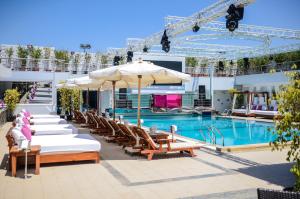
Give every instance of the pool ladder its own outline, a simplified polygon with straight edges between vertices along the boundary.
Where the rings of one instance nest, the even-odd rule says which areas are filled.
[[[221,136],[222,140],[222,146],[224,146],[224,137],[222,133],[221,133],[219,129],[212,125],[211,126],[207,126],[206,125],[207,131],[208,129],[207,134],[210,140],[210,144],[211,143],[214,145],[216,145],[216,139],[218,133]],[[206,140],[206,135],[200,128],[200,132],[203,137],[206,143],[207,138]]]

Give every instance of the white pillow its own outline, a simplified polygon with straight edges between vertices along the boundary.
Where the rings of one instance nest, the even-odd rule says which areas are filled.
[[[12,129],[12,135],[14,139],[18,146],[19,147],[21,146],[21,142],[22,140],[26,140],[26,138],[22,133],[20,128],[16,127]]]
[[[16,120],[16,124],[23,125],[24,124],[23,119],[22,117],[17,117]]]

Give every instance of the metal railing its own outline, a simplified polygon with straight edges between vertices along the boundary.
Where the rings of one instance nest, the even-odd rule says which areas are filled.
[[[222,141],[222,145],[223,147],[225,143],[223,142],[225,142],[223,134],[221,133],[219,129],[212,125],[210,126],[206,126],[207,130],[207,135],[208,135],[210,139],[210,143],[214,145],[218,144],[217,143],[217,134],[221,137]],[[206,139],[205,140],[206,142]]]
[[[35,71],[54,72],[52,71],[59,72],[69,72],[73,74],[87,74],[92,71],[99,69],[106,68],[110,66],[110,64],[90,63],[71,63],[67,63],[66,64],[64,60],[50,59],[41,59],[21,58],[0,58],[0,64],[1,64],[5,67],[15,71]]]
[[[274,72],[281,72],[295,70],[300,69],[300,60],[295,60],[297,61],[288,61],[280,63],[276,63],[263,65],[254,67],[255,66],[250,66],[249,69],[241,68],[238,69],[236,75],[239,76],[243,75],[260,74]],[[296,68],[293,67],[295,63],[296,67]]]
[[[209,76],[210,74],[210,67],[205,67],[197,66],[195,67],[186,67],[185,69],[185,73],[192,75],[194,77],[202,77]],[[214,70],[214,76],[221,77],[232,77],[236,75],[236,73],[237,69],[229,68],[224,68],[224,70],[220,70],[216,68]]]

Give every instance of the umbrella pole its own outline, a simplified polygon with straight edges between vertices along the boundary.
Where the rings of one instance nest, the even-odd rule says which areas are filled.
[[[138,103],[137,118],[137,126],[140,127],[141,127],[140,114],[140,109],[141,103],[140,105],[141,101],[141,81],[142,75],[138,75]]]
[[[100,89],[98,87],[97,94],[97,114],[99,114],[99,91]]]
[[[86,95],[86,99],[87,111],[89,110],[89,89],[88,87]]]
[[[112,81],[113,91],[113,119],[115,122],[115,109],[116,105],[115,94],[115,87],[116,81]]]

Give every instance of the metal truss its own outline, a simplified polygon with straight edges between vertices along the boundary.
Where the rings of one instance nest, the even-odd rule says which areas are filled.
[[[264,26],[260,26],[243,24],[239,24],[239,27],[231,34],[242,34],[245,36],[255,36],[263,38],[266,37],[272,38],[273,37],[284,39],[291,39],[300,40],[300,32],[299,30],[287,29],[270,27]],[[201,30],[207,30],[221,32],[228,32],[228,28],[227,30],[225,22],[215,21],[210,21],[210,22],[199,25]],[[166,24],[176,24],[187,19],[187,17],[169,16],[165,18]]]
[[[226,15],[228,7],[232,4],[236,5],[241,5],[246,6],[251,3],[255,1],[253,0],[219,0],[219,1],[190,16],[185,18],[181,20],[176,23],[168,24],[166,26],[167,34],[170,39],[175,37],[178,35],[191,30],[195,23],[198,23],[200,27],[201,25],[209,22]],[[136,40],[135,45],[130,45],[130,48],[134,51],[143,51],[141,50],[145,47],[144,46],[150,47],[153,45],[160,43],[161,38],[163,34],[164,30],[161,31],[156,33],[141,40],[140,41]]]

